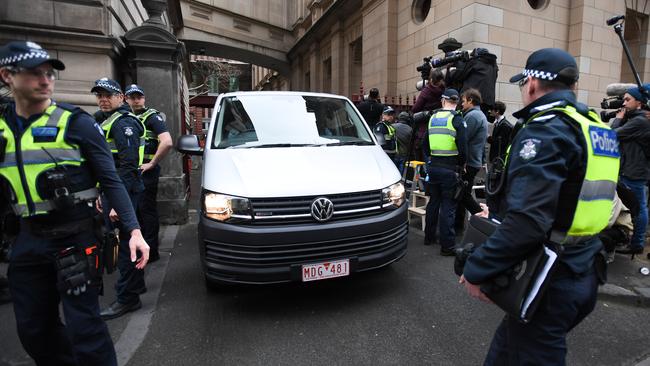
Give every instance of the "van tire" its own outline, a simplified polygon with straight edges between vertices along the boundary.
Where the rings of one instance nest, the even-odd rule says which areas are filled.
[[[205,274],[204,279],[204,283],[207,291],[209,292],[220,293],[227,292],[232,289],[232,285],[230,285],[212,280],[207,277]]]

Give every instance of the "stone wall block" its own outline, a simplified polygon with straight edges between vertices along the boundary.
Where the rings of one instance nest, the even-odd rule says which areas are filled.
[[[2,0],[0,3],[0,24],[7,24],[11,23],[18,24],[32,24],[39,27],[46,26],[54,26],[54,2],[50,0]]]
[[[86,6],[78,4],[73,4],[58,2],[54,2],[54,21],[56,26],[66,28],[81,30],[91,33],[104,33],[104,23],[103,10],[101,7],[93,6]]]

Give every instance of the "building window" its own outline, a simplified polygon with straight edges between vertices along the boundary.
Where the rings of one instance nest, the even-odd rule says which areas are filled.
[[[531,7],[532,8],[536,10],[542,10],[546,8],[549,4],[550,1],[548,0],[527,0],[528,3]]]
[[[415,24],[421,24],[425,20],[428,15],[431,8],[431,0],[412,0],[411,13],[412,19]]]

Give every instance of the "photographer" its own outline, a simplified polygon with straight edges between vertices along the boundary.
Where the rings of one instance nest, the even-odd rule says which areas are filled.
[[[648,101],[648,96],[640,91],[638,87],[628,88],[623,97],[623,108],[617,113],[616,117],[612,122],[612,128],[616,131],[620,145],[621,154],[620,181],[633,192],[639,204],[639,213],[634,219],[634,232],[629,245],[617,252],[625,254],[639,254],[643,252],[646,228],[648,223],[648,211],[645,187],[650,177],[650,129],[650,122],[647,117],[645,107]],[[650,88],[650,84],[644,84],[645,89]]]
[[[441,96],[445,88],[444,80],[444,76],[441,70],[437,69],[434,69],[429,72],[429,77],[425,86],[421,91],[410,111],[414,114],[423,111],[432,111],[441,108]],[[425,120],[413,126],[415,135],[414,148],[415,152],[414,156],[416,160],[424,161],[425,157],[421,149],[422,141],[427,138],[427,121]]]
[[[452,87],[459,87],[461,93],[470,88],[477,89],[482,97],[482,101],[480,105],[482,111],[487,116],[490,108],[494,105],[495,99],[495,87],[498,74],[497,59],[496,55],[492,54],[485,48],[477,48],[472,51],[469,60],[465,63],[459,63],[456,67],[456,71],[452,74],[450,82]]]

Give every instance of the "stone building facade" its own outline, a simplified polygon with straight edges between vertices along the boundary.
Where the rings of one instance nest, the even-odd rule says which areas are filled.
[[[273,75],[273,70],[254,70],[254,84],[260,89],[286,89],[330,92],[350,96],[358,93],[361,81],[366,89],[377,86],[383,95],[409,97],[417,95],[415,84],[421,78],[415,69],[427,56],[442,57],[442,52],[437,47],[446,37],[455,37],[468,50],[482,46],[496,55],[499,69],[496,96],[507,104],[510,113],[520,107],[520,94],[517,86],[508,84],[509,77],[522,69],[530,52],[545,47],[558,47],[566,50],[576,57],[581,73],[577,92],[579,100],[593,107],[599,107],[608,83],[634,81],[618,37],[612,27],[606,25],[606,20],[615,15],[626,14],[625,36],[642,80],[650,80],[648,37],[649,1],[573,0],[355,0],[333,1],[295,1],[303,7],[287,15],[295,17],[291,31],[297,40],[287,54],[291,67],[290,75]]]

